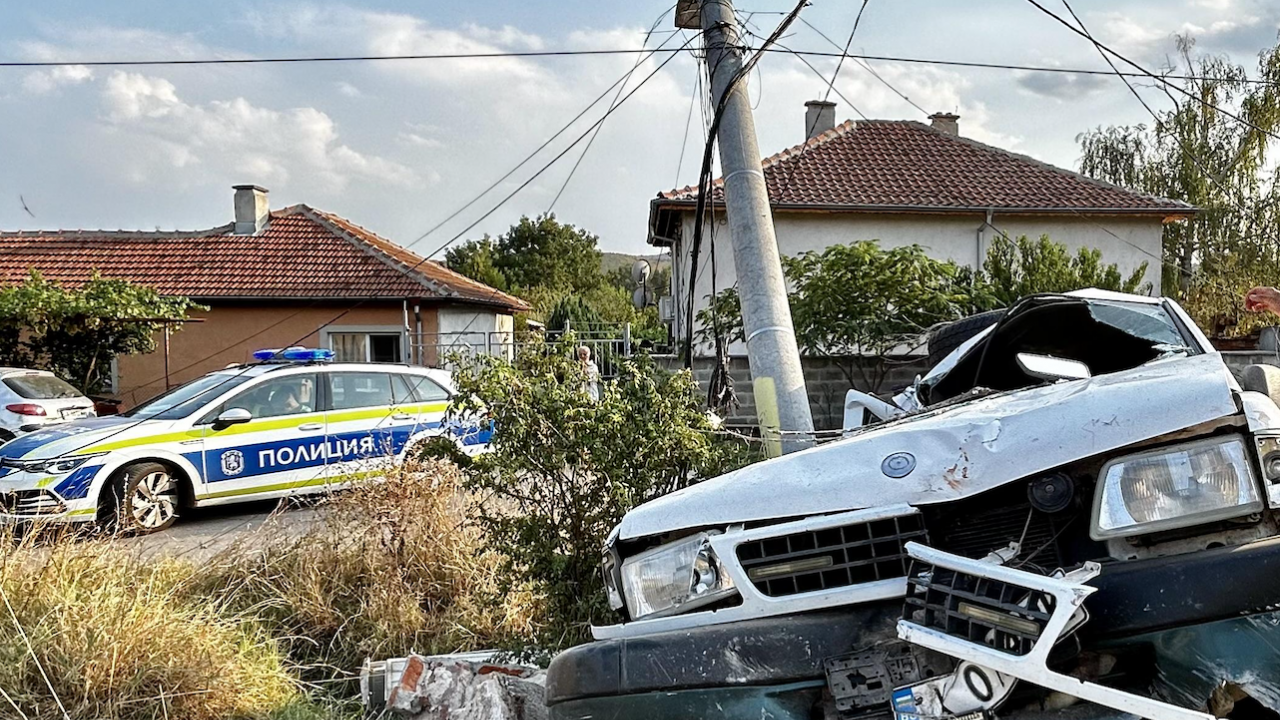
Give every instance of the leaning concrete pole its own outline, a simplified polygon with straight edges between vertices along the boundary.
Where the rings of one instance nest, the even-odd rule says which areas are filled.
[[[786,289],[746,82],[731,83],[743,65],[743,45],[731,0],[701,0],[700,17],[711,80],[713,107],[729,92],[717,134],[726,206],[758,420],[773,454],[798,450],[812,445],[813,424]]]

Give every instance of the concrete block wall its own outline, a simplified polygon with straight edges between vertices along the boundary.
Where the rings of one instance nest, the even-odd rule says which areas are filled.
[[[846,391],[852,387],[841,365],[848,367],[848,358],[803,357],[802,362],[815,428],[819,430],[840,429],[843,424],[843,405]],[[739,427],[755,427],[756,411],[747,357],[730,357],[729,367],[739,405],[736,411],[725,418],[727,424]],[[877,394],[886,398],[912,383],[916,377],[928,370],[927,358],[915,356],[893,358],[891,368]],[[1221,353],[1226,365],[1237,375],[1249,364],[1268,364],[1280,366],[1280,352],[1261,351],[1225,351]],[[695,358],[693,366],[694,376],[705,396],[714,364],[712,358]],[[679,357],[660,355],[657,359],[667,369],[681,369],[683,365]],[[860,380],[852,385],[857,389],[866,390]],[[854,369],[854,379],[861,378]]]
[[[849,365],[850,358],[803,357],[802,362],[814,423],[817,430],[834,430],[842,427],[844,397],[851,384],[842,366],[850,369],[855,379],[852,387],[865,391],[859,372]],[[746,357],[738,356],[729,358],[729,371],[740,407],[725,419],[727,424],[734,426],[756,426],[756,411],[750,372]],[[879,396],[888,397],[898,390],[911,384],[917,376],[927,370],[927,360],[922,357],[908,356],[893,359],[891,368],[879,390]],[[715,363],[713,358],[694,358],[693,374],[705,396]],[[683,365],[679,357],[663,356],[657,359],[668,369],[681,369]],[[867,362],[861,357],[853,361]]]

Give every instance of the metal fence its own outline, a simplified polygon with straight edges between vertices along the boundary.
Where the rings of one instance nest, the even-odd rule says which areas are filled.
[[[617,324],[595,324],[583,327],[574,326],[566,330],[536,330],[497,332],[464,332],[422,333],[410,339],[410,361],[428,367],[452,369],[452,359],[458,356],[468,357],[482,354],[512,359],[526,347],[532,344],[556,343],[567,331],[572,331],[576,345],[590,347],[592,360],[596,362],[603,380],[617,377],[621,360],[630,356],[634,351],[629,323]]]

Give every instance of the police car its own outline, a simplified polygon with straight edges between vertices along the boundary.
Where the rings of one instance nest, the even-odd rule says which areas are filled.
[[[411,366],[363,363],[331,363],[332,351],[292,348],[254,353],[259,362],[214,372],[165,393],[121,415],[83,420],[43,429],[0,446],[0,518],[7,520],[95,521],[140,532],[153,532],[169,527],[182,509],[334,490],[385,472],[425,439],[446,433],[468,452],[484,448],[491,432],[487,424],[446,424],[445,415],[452,392],[438,372]]]

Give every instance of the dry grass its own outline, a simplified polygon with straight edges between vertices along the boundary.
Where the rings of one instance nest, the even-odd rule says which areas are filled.
[[[499,593],[498,562],[468,522],[455,466],[431,464],[403,472],[391,480],[331,498],[322,522],[302,536],[257,532],[202,566],[179,560],[140,563],[125,547],[110,540],[8,538],[0,547],[0,586],[32,644],[30,651],[2,602],[0,611],[0,718],[64,718],[58,699],[73,720],[229,720],[233,719],[326,720],[351,717],[352,677],[364,658],[509,646],[518,638],[533,636],[539,604],[529,592]]]
[[[213,560],[197,587],[202,595],[218,599],[232,612],[253,614],[273,636],[283,640],[289,657],[308,680],[322,681],[346,677],[367,657],[381,658],[415,652],[440,653],[510,645],[517,638],[532,636],[539,605],[530,592],[499,593],[498,558],[485,549],[484,539],[466,519],[458,469],[450,463],[432,462],[400,470],[392,479],[337,496],[328,504],[324,522],[299,538],[251,537]]]
[[[70,717],[118,720],[178,718],[218,720],[241,717],[264,717],[299,694],[275,644],[243,618],[224,614],[216,605],[185,602],[182,597],[195,571],[191,565],[173,562],[142,564],[108,541],[58,541],[44,547],[10,539],[0,571],[0,589],[14,611],[0,603],[0,690],[0,717],[63,718],[59,700]]]

